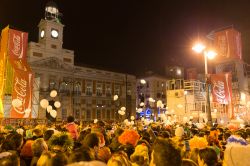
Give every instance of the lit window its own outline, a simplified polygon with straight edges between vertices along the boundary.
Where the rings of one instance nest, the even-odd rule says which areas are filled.
[[[111,90],[111,89],[110,85],[106,85],[106,96],[109,97],[112,95]]]
[[[102,96],[102,84],[97,84],[96,87],[97,85],[96,90],[96,95],[98,96]]]
[[[92,83],[88,82],[86,85],[86,95],[92,95]]]
[[[120,94],[120,86],[115,86],[115,94],[119,96]]]

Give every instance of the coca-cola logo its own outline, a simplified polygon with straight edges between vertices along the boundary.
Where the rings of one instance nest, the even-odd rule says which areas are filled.
[[[23,56],[23,39],[24,35],[23,33],[17,34],[18,33],[13,33],[12,40],[12,45],[13,43],[11,52],[18,58],[21,59]]]
[[[215,96],[217,101],[221,103],[226,103],[226,98],[225,89],[224,82],[222,81],[216,81],[214,82],[213,83],[213,93]]]
[[[22,114],[24,113],[24,108],[26,101],[25,101],[27,93],[27,84],[28,84],[26,80],[21,78],[16,77],[15,80],[14,86],[14,90],[16,94],[16,98],[18,99],[22,102],[22,106],[18,107],[13,107],[16,112]]]

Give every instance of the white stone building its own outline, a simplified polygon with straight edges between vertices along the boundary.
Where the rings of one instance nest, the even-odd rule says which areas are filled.
[[[96,69],[92,68],[77,66],[74,65],[74,50],[63,49],[63,31],[64,25],[59,20],[59,12],[56,4],[52,1],[46,4],[45,14],[45,18],[41,20],[38,26],[39,30],[39,37],[38,42],[29,42],[28,47],[28,62],[35,74],[35,80],[33,106],[32,116],[35,118],[45,118],[46,114],[46,110],[41,107],[39,103],[41,99],[45,98],[49,100],[58,100],[61,102],[61,106],[57,111],[57,119],[65,119],[69,115],[74,115],[76,119],[85,120],[99,119],[110,120],[117,119],[119,116],[117,112],[120,107],[125,105],[127,116],[135,114],[136,102],[135,90],[136,82],[136,76],[128,74]],[[52,99],[49,95],[51,90],[57,90],[58,94],[57,97]],[[118,94],[119,98],[117,101],[113,101],[113,96]]]

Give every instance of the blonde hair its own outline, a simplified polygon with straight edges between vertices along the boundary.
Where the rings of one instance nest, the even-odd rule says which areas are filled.
[[[128,158],[126,153],[121,151],[120,152],[114,153],[110,159],[109,160],[107,164],[107,166],[132,166],[132,165]]]

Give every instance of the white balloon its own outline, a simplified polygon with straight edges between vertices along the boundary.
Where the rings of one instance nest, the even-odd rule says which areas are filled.
[[[121,115],[125,115],[125,111],[121,111]]]
[[[125,118],[124,123],[127,123],[128,121],[128,119],[126,119]]]
[[[56,90],[52,90],[50,93],[50,97],[54,97],[53,98],[57,96],[57,91]]]
[[[163,105],[161,100],[158,100],[157,103],[157,107],[159,107],[157,108],[162,107],[162,105]]]
[[[49,114],[52,110],[53,109],[51,105],[50,105],[48,106],[47,107],[47,111]]]
[[[133,121],[135,118],[136,117],[132,116],[129,118]]]
[[[154,102],[155,101],[151,96],[149,99],[149,102]]]
[[[119,110],[118,113],[119,114],[121,115],[121,112],[123,111]]]
[[[19,107],[22,106],[22,101],[19,99],[13,99],[12,101],[12,105],[15,107]]]
[[[141,107],[144,106],[144,102],[141,102],[140,105]]]
[[[142,84],[146,84],[146,81],[143,79],[141,79],[140,82]]]
[[[98,121],[98,119],[94,119],[94,123],[97,123]]]
[[[40,106],[45,109],[46,109],[49,104],[48,100],[46,99],[42,99],[40,102]]]
[[[127,124],[125,125],[130,126],[131,123],[129,121],[125,123]]]
[[[51,109],[50,114],[53,118],[56,118],[57,114],[58,113],[54,110],[52,110]]]
[[[118,95],[114,95],[113,99],[115,102],[118,98]]]
[[[60,108],[61,107],[61,103],[58,101],[57,100],[54,104],[54,105],[56,108]]]
[[[126,108],[125,107],[121,107],[121,111],[126,111]]]

